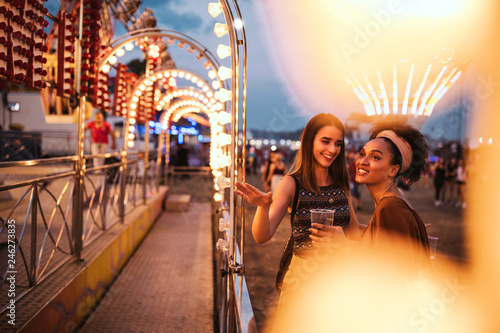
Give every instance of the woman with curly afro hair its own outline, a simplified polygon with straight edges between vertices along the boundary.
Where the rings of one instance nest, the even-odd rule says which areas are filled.
[[[404,177],[411,184],[419,180],[420,176],[424,170],[428,147],[422,134],[416,129],[405,123],[393,121],[374,125],[371,131],[370,139],[361,150],[356,163],[356,181],[366,185],[375,203],[375,210],[362,239],[361,244],[378,253],[382,253],[396,264],[410,264],[411,268],[418,270],[427,268],[430,262],[428,237],[424,223],[410,203],[400,191],[397,186],[397,182],[400,177]],[[341,231],[337,236],[343,237]],[[400,250],[403,245],[404,251]]]

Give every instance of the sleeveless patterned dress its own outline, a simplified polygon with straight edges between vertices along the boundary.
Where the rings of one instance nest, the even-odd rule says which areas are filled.
[[[327,186],[320,186],[321,196],[308,191],[301,186],[299,190],[299,199],[294,219],[292,225],[293,245],[293,254],[301,257],[305,257],[313,253],[314,249],[310,238],[311,218],[310,209],[335,209],[334,225],[343,227],[344,232],[350,221],[350,212],[347,198],[344,191],[333,183]]]

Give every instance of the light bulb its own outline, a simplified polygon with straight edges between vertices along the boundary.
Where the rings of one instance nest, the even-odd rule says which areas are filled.
[[[219,202],[223,200],[223,194],[219,193],[221,192],[216,192],[214,195],[214,201]]]
[[[214,89],[216,90],[220,88],[220,84],[219,81],[212,81],[212,85],[213,89]]]
[[[129,141],[128,143],[128,147],[134,147],[134,141]]]
[[[212,70],[208,72],[208,75],[210,79],[215,79],[217,75],[215,71],[213,70]]]
[[[112,65],[116,64],[117,60],[118,59],[114,56],[111,56],[108,60],[108,62]]]
[[[230,123],[232,118],[230,113],[223,111],[222,111],[218,113],[217,118],[218,121],[220,125],[224,125]]]
[[[226,102],[232,99],[232,92],[223,88],[222,87],[219,91],[218,97],[219,101],[224,102]]]
[[[223,59],[231,55],[231,48],[228,46],[221,44],[220,44],[217,49],[217,54],[220,59]]]
[[[217,178],[217,184],[220,189],[224,189],[230,187],[231,185],[231,179],[227,177],[221,176]]]
[[[135,136],[133,133],[129,133],[128,135],[128,139],[130,140],[134,140]]]
[[[218,134],[218,141],[220,146],[225,146],[230,144],[232,140],[231,139],[231,135],[227,134],[223,132],[222,132]]]
[[[216,249],[220,252],[225,252],[229,251],[229,241],[223,239],[219,239],[216,244]]]
[[[127,43],[125,46],[125,50],[130,51],[132,51],[134,48],[134,44],[132,43]]]
[[[214,32],[216,35],[216,36],[220,38],[225,35],[228,34],[228,26],[225,24],[220,23],[216,23],[214,27]]]
[[[221,80],[224,80],[232,78],[233,71],[231,70],[233,69],[223,66],[221,66],[218,71],[218,75]]]
[[[106,74],[107,73],[109,72],[111,68],[110,66],[106,64],[107,65],[103,65],[101,69],[102,72]]]
[[[219,231],[222,232],[229,229],[230,227],[230,220],[222,218],[220,218],[219,221]]]
[[[119,48],[116,52],[116,56],[118,57],[122,57],[125,53],[125,50],[121,48]]]
[[[219,3],[209,3],[208,7],[208,11],[211,16],[215,18],[216,17],[223,11],[222,5]]]

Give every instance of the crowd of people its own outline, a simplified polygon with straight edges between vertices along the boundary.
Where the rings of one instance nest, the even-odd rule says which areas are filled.
[[[434,202],[435,206],[447,205],[451,206],[454,205],[457,207],[466,208],[465,188],[467,177],[467,167],[464,159],[460,159],[458,160],[454,157],[447,159],[441,157],[430,169],[431,175],[434,179],[435,195],[435,200]]]

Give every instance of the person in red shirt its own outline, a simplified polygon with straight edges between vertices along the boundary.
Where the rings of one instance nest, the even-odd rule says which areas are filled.
[[[91,153],[94,155],[103,154],[107,152],[109,146],[108,135],[110,135],[112,140],[112,149],[116,149],[116,140],[110,124],[104,120],[104,115],[101,111],[95,114],[95,120],[89,122],[85,125],[85,129],[90,129],[91,135]],[[96,157],[94,160],[94,167],[96,167],[104,165],[104,158],[100,157]]]

